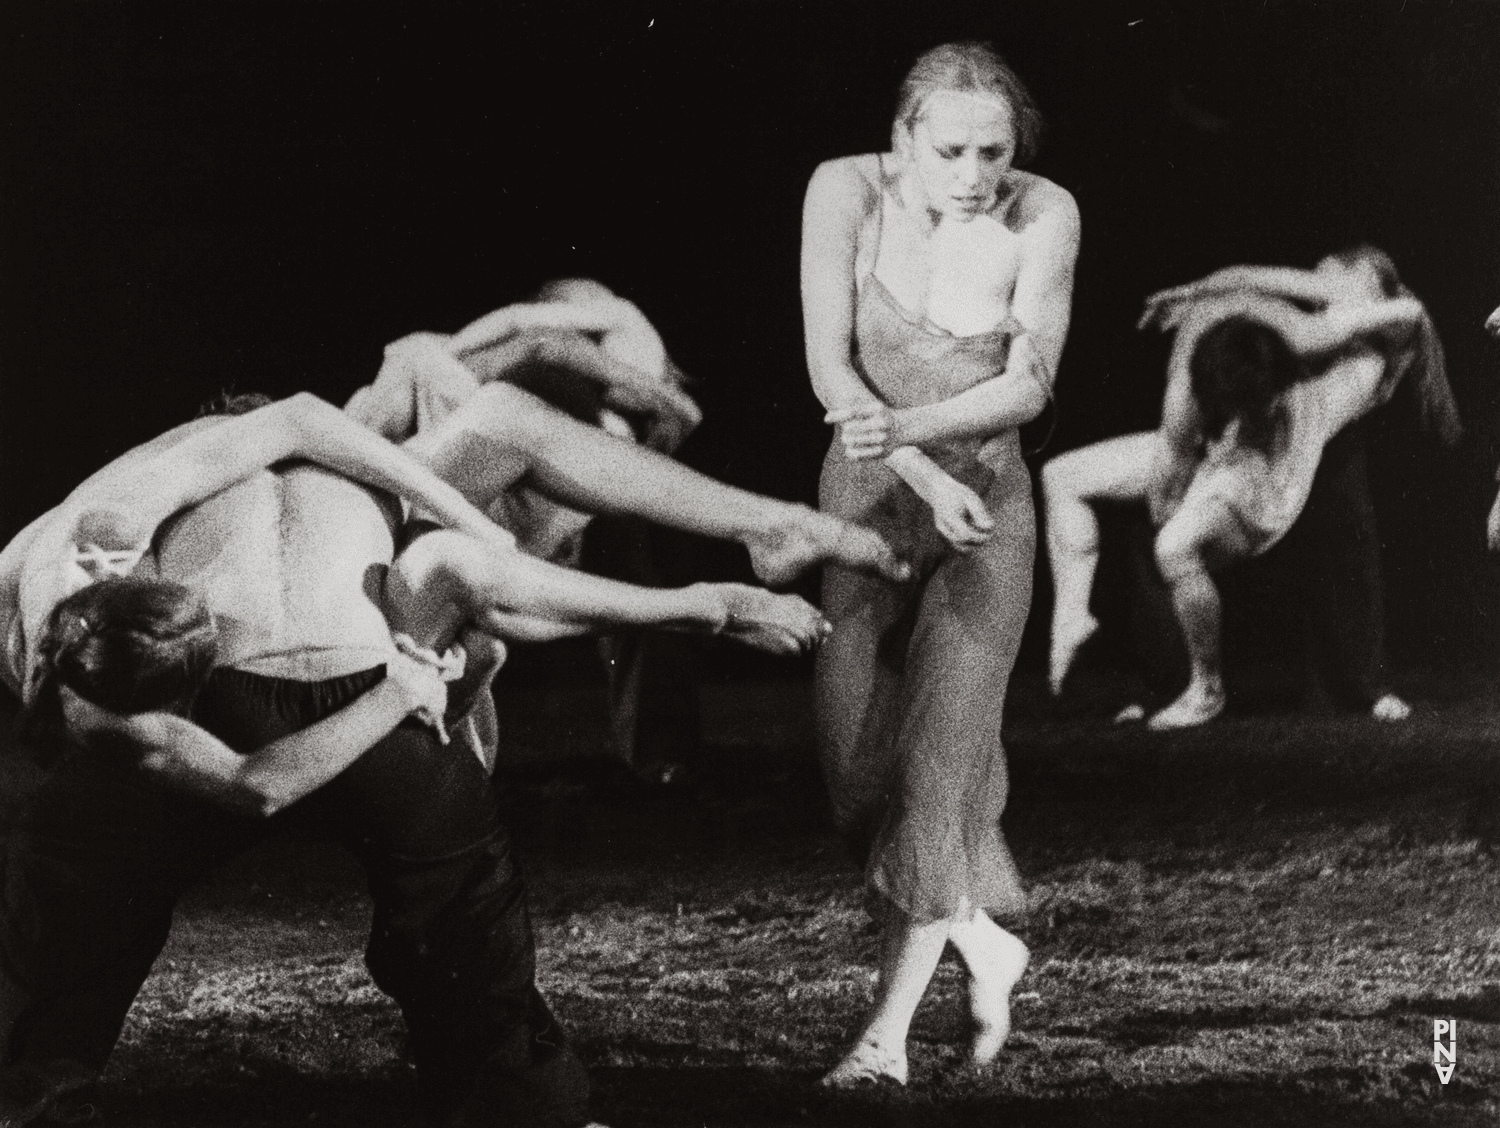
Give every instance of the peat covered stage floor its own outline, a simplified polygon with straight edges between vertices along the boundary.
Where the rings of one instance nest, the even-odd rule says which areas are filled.
[[[829,828],[806,730],[807,687],[794,683],[724,690],[704,700],[709,744],[702,774],[684,789],[647,789],[590,752],[602,739],[565,705],[522,725],[522,743],[548,739],[572,759],[521,765],[506,785],[531,886],[543,987],[593,1071],[596,1116],[614,1127],[724,1125],[1493,1125],[1500,1107],[1500,695],[1478,682],[1431,693],[1403,726],[1331,715],[1241,715],[1193,732],[1160,736],[1095,715],[1048,713],[1022,691],[1007,737],[1014,782],[1005,826],[1030,890],[1031,968],[1016,991],[1014,1036],[992,1071],[965,1067],[964,969],[946,958],[914,1023],[910,1087],[831,1097],[814,1085],[853,1033],[870,996],[877,937],[864,911],[859,876]],[[357,867],[335,847],[290,834],[245,857],[182,906],[173,938],[135,1008],[100,1095],[107,1125],[134,1128],[416,1124],[413,1084],[395,1008],[371,986],[359,961],[369,914]],[[1445,1087],[1433,1068],[1433,1019],[1457,1019],[1457,1069]]]

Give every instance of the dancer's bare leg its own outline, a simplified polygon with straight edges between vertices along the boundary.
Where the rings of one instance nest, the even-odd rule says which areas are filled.
[[[977,911],[968,919],[951,923],[949,936],[969,970],[969,1000],[974,1029],[971,1045],[971,1059],[977,1066],[990,1064],[1003,1046],[1011,1028],[1010,999],[1012,990],[1025,971],[1030,953],[1021,939],[1000,928],[984,911]]]
[[[884,923],[880,975],[873,1009],[853,1047],[821,1081],[826,1087],[843,1088],[886,1079],[905,1085],[908,1072],[906,1042],[911,1021],[941,957],[953,923],[947,919],[919,924],[899,909],[891,908]]]
[[[1053,580],[1054,598],[1048,680],[1054,695],[1060,694],[1068,671],[1080,647],[1097,631],[1098,623],[1088,609],[1099,552],[1099,523],[1091,502],[1099,500],[1134,500],[1146,497],[1157,433],[1143,432],[1108,440],[1075,450],[1048,461],[1041,473],[1046,529],[1046,543]]]
[[[749,551],[756,574],[767,584],[785,584],[823,560],[900,580],[908,570],[877,533],[805,507],[721,484],[666,457],[576,421],[520,388],[497,382],[485,386],[441,424],[410,439],[405,448],[483,509],[510,487],[522,482],[562,503],[592,513],[628,513],[675,528],[742,543]]]
[[[1222,712],[1225,704],[1220,645],[1221,602],[1206,561],[1209,556],[1219,562],[1248,554],[1238,522],[1222,502],[1214,501],[1180,511],[1159,533],[1155,547],[1159,566],[1171,592],[1172,602],[1184,636],[1190,663],[1190,684],[1176,700],[1150,718],[1149,727],[1157,730],[1190,727],[1208,722]]]

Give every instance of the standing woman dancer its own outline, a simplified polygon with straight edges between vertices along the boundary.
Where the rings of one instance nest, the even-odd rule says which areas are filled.
[[[804,210],[802,284],[808,362],[814,389],[840,433],[825,459],[819,494],[824,511],[877,530],[914,566],[912,581],[898,585],[830,564],[824,573],[824,612],[836,625],[816,668],[821,759],[837,823],[867,858],[867,880],[883,913],[884,940],[876,1002],[856,1044],[823,1083],[840,1087],[885,1078],[906,1082],[908,1026],[948,940],[968,965],[975,1063],[991,1062],[1009,1031],[1009,992],[1027,965],[1027,948],[989,917],[1022,911],[1025,897],[999,826],[1009,784],[1000,736],[1004,697],[1030,602],[1035,536],[1032,492],[1015,429],[1045,408],[1067,330],[1080,220],[1070,193],[1012,165],[1033,155],[1042,121],[1021,81],[987,44],[940,45],[919,57],[901,86],[891,151],[826,161],[811,179]]]

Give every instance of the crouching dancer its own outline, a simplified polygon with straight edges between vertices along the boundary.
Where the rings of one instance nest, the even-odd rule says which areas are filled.
[[[0,1060],[6,1066],[0,1124],[19,1124],[46,1111],[60,1090],[98,1073],[168,932],[173,905],[184,889],[263,833],[264,819],[226,814],[224,805],[263,815],[303,797],[366,867],[375,911],[366,961],[377,984],[398,1001],[408,1026],[424,1109],[435,1124],[572,1126],[586,1123],[587,1078],[534,985],[534,949],[522,883],[481,762],[407,715],[443,715],[443,688],[396,652],[386,614],[415,626],[414,610],[385,607],[387,592],[414,593],[411,582],[391,582],[398,514],[381,490],[401,495],[485,553],[489,626],[561,617],[572,623],[657,620],[705,630],[732,628],[748,640],[781,649],[816,640],[822,621],[800,601],[726,586],[653,593],[592,581],[519,555],[509,536],[407,455],[312,396],[298,396],[233,419],[197,421],[121,457],[27,529],[0,556],[0,602],[8,629],[2,675],[61,758],[4,848],[0,888]]]

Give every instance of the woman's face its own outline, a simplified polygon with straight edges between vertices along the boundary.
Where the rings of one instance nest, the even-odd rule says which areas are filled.
[[[926,206],[948,220],[967,221],[988,210],[994,202],[1002,178],[1011,168],[1015,150],[1015,133],[1010,106],[997,96],[939,91],[928,97],[910,133],[911,163]]]

